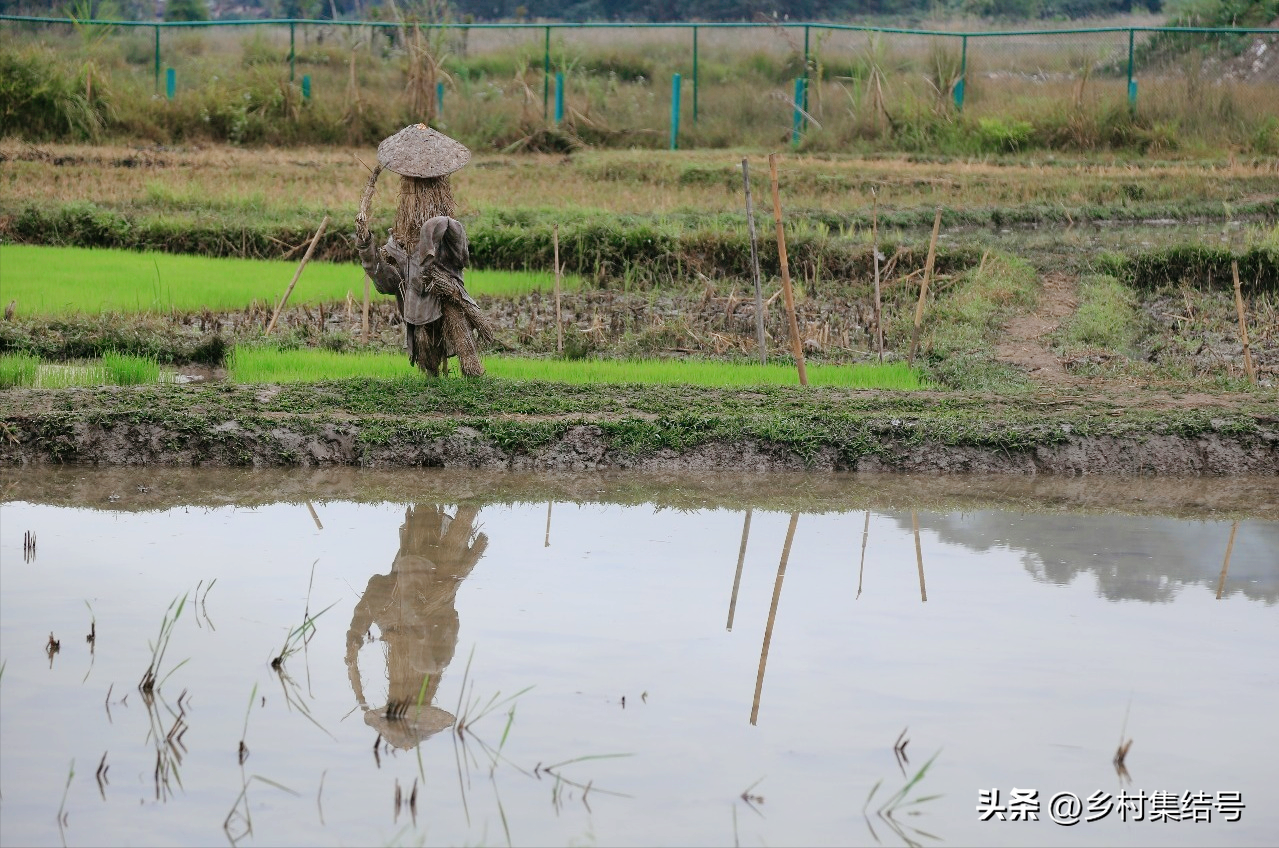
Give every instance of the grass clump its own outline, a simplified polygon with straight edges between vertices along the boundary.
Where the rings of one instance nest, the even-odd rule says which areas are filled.
[[[716,387],[782,386],[799,384],[796,373],[791,365],[669,360],[565,360],[486,357],[484,361],[489,376],[498,380],[539,381],[577,385],[634,384],[691,385]],[[360,352],[340,353],[314,349],[284,350],[268,347],[237,347],[228,362],[228,376],[237,383],[312,382],[362,377],[380,379],[409,377],[416,373],[402,354]],[[906,391],[929,388],[918,372],[901,362],[881,365],[861,364],[848,366],[812,365],[807,369],[811,385]]]
[[[1135,294],[1114,277],[1105,275],[1088,275],[1081,280],[1079,306],[1062,333],[1061,340],[1067,347],[1096,347],[1118,352],[1130,349],[1136,338],[1138,330]]]
[[[108,382],[117,385],[138,385],[153,384],[160,381],[160,367],[157,359],[153,357],[129,355],[112,350],[105,353],[102,358],[102,365]]]
[[[100,363],[74,364],[50,363],[41,363],[33,387],[49,389],[102,386],[108,382],[105,370]]]
[[[29,387],[35,384],[39,366],[39,359],[29,354],[20,352],[0,354],[0,389],[5,389],[19,387]]]
[[[1030,381],[1013,369],[995,362],[993,355],[998,332],[1014,310],[1031,308],[1035,301],[1037,282],[1034,270],[1024,261],[1008,255],[989,253],[978,266],[959,276],[955,284],[940,297],[929,315],[928,374],[936,381],[951,388],[982,391],[998,390],[1021,391],[1031,387]]]
[[[161,381],[161,369],[155,357],[137,356],[110,351],[104,354],[101,360],[76,363],[57,363],[45,362],[29,352],[20,351],[0,354],[0,388],[30,387],[51,388],[86,387],[108,385],[153,385]]]

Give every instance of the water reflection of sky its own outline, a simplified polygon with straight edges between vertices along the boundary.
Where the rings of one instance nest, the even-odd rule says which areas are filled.
[[[1188,521],[1151,516],[1036,514],[984,510],[970,513],[930,514],[920,520],[922,529],[936,533],[940,540],[982,552],[998,546],[1023,552],[1023,565],[1035,579],[1065,586],[1085,574],[1092,577],[1099,595],[1109,600],[1169,601],[1186,585],[1206,586],[1216,593],[1223,567],[1227,565],[1223,594],[1237,593],[1272,605],[1279,600],[1279,523],[1264,521]],[[910,514],[897,513],[894,517],[900,528],[910,530]],[[1236,532],[1231,542],[1232,523]]]
[[[456,632],[419,637],[457,642],[438,682],[437,707],[456,713],[465,663],[478,698],[521,691],[501,766],[491,776],[483,757],[459,783],[451,731],[429,734],[418,751],[370,754],[377,729],[362,721],[345,660],[359,596],[404,557],[405,504],[317,504],[320,531],[304,504],[126,513],[11,503],[0,506],[0,711],[0,810],[4,844],[58,843],[54,821],[72,757],[77,771],[68,796],[67,844],[107,841],[147,844],[213,842],[244,781],[235,754],[242,734],[251,753],[244,769],[295,790],[297,797],[258,782],[250,787],[255,844],[506,842],[520,843],[713,844],[755,843],[874,844],[860,808],[877,780],[888,792],[904,783],[890,749],[907,725],[912,769],[942,751],[920,788],[939,797],[908,821],[950,843],[1265,844],[1279,828],[1279,814],[1268,801],[1279,778],[1275,763],[1279,628],[1269,592],[1277,577],[1273,522],[1240,522],[1224,601],[1214,599],[1229,522],[1186,522],[1151,517],[919,513],[922,580],[908,513],[872,512],[862,569],[863,512],[799,515],[781,587],[777,574],[791,516],[754,510],[729,632],[726,626],[742,540],[743,512],[561,503],[547,504],[486,505],[473,523],[488,545],[455,591]],[[1044,793],[1118,788],[1110,758],[1126,715],[1135,787],[1151,790],[1242,790],[1248,809],[1239,825],[978,823],[977,789],[1037,786]],[[184,688],[191,700],[182,788],[167,804],[154,801],[148,721],[133,689],[169,600],[217,578],[199,615],[184,613],[171,656],[190,660],[165,685],[170,704]],[[299,716],[268,664],[306,607],[312,563],[311,612],[326,608],[305,653],[286,660],[294,690],[324,731]],[[357,650],[360,680],[370,707],[385,703],[390,687],[387,645],[375,638]],[[567,765],[564,776],[593,784],[588,807],[571,787],[555,800],[552,780],[517,772],[583,755],[634,754]],[[423,788],[416,828],[391,816],[396,780],[406,793],[416,778]],[[496,744],[506,725],[505,709],[478,724],[477,733]],[[92,774],[104,750],[113,766],[104,804]],[[91,604],[100,637],[90,666],[85,600]],[[20,540],[28,529],[40,539],[36,560],[24,564]],[[738,797],[760,777],[761,818]],[[51,669],[42,649],[51,628],[63,641]],[[1117,576],[1111,584],[1068,578],[1100,567]],[[777,600],[761,685],[761,653],[773,600]],[[243,734],[246,703],[255,683],[261,697]],[[1107,604],[1114,596],[1163,600],[1160,604]],[[1146,597],[1153,581],[1183,590]],[[887,844],[901,843],[874,818]],[[113,684],[111,720],[102,701]],[[749,722],[758,684],[759,715]]]

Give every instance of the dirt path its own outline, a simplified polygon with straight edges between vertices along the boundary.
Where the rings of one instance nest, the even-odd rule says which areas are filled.
[[[996,351],[997,360],[1025,370],[1035,381],[1050,385],[1067,385],[1077,382],[1066,370],[1061,361],[1048,346],[1048,337],[1077,307],[1077,279],[1061,271],[1043,275],[1042,286],[1036,309],[1032,313],[1016,315],[1004,328],[1004,336]]]

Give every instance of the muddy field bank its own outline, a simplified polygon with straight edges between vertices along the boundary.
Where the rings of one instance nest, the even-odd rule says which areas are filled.
[[[815,391],[788,405],[767,394],[733,403],[701,391],[697,399],[666,395],[619,397],[606,409],[540,414],[484,414],[478,401],[422,413],[401,410],[392,396],[378,412],[340,399],[338,389],[271,388],[251,390],[228,387],[7,392],[0,399],[0,463],[7,465],[53,464],[194,466],[409,467],[576,471],[619,469],[684,472],[789,470],[1033,474],[1279,475],[1279,411],[1250,400],[1200,409],[1193,403],[1161,409],[1149,399],[1134,399],[1130,406],[1080,401],[972,398],[966,403],[908,393]]]

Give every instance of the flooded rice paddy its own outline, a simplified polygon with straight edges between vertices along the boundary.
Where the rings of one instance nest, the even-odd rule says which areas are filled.
[[[389,473],[30,469],[0,475],[0,842],[6,845],[677,844],[1165,844],[1264,845],[1279,832],[1279,488],[1272,479],[1092,481],[778,475],[659,478],[626,475],[532,477],[427,471]]]

